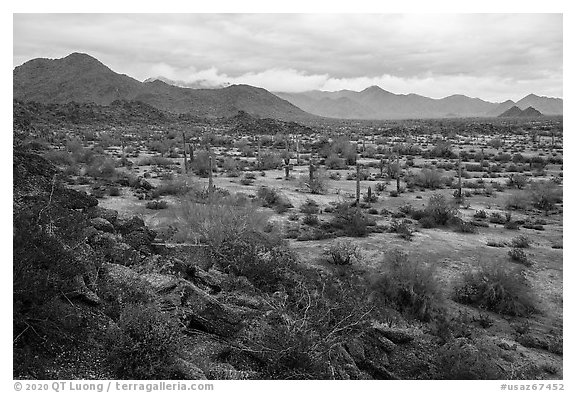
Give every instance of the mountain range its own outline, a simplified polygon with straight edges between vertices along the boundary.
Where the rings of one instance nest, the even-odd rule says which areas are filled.
[[[440,99],[435,99],[415,94],[394,94],[375,85],[358,92],[349,90],[342,90],[333,92],[321,91],[311,91],[300,93],[291,93],[275,92],[275,94],[308,112],[319,116],[349,119],[384,119],[417,118],[466,117],[492,117],[497,116],[514,106],[524,109],[532,107],[547,115],[563,115],[563,99],[543,97],[531,94],[516,102],[510,100],[500,103],[493,103],[477,98],[472,98],[462,95],[453,95]]]
[[[202,81],[191,84],[160,77],[150,78],[142,82],[123,74],[116,73],[96,59],[86,54],[74,53],[60,59],[36,58],[13,69],[13,95],[16,100],[60,104],[72,102],[108,105],[117,100],[139,101],[161,110],[179,114],[184,113],[207,118],[232,117],[242,111],[253,116],[290,121],[303,121],[321,117],[349,119],[384,119],[498,116],[514,106],[523,110],[532,107],[545,115],[562,115],[563,99],[543,97],[531,94],[516,102],[510,100],[500,103],[494,103],[461,95],[453,95],[439,100],[415,94],[395,94],[374,85],[361,91],[343,90],[333,92],[311,91],[300,93],[272,93],[264,89],[247,85],[234,85],[217,88],[193,88],[205,85]]]
[[[13,98],[23,101],[33,101],[41,103],[63,103],[72,102],[108,105],[117,100],[140,101],[159,109],[175,113],[188,113],[192,115],[211,118],[235,116],[240,110],[261,117],[292,121],[308,119],[314,117],[264,89],[245,85],[235,85],[218,89],[196,89],[177,87],[158,80],[147,82],[141,82],[126,75],[116,73],[96,59],[86,54],[74,53],[60,59],[48,59],[40,58],[31,60],[15,68],[13,72]]]

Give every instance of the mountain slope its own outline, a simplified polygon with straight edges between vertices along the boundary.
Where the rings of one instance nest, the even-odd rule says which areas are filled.
[[[537,110],[543,114],[552,115],[559,115],[563,114],[563,100],[558,98],[554,98],[538,96],[533,94],[529,94],[515,104],[521,109],[527,109],[528,107],[532,107]]]
[[[226,117],[233,116],[241,110],[253,115],[291,121],[309,119],[315,117],[264,89],[243,85],[235,85],[220,89],[190,89],[170,85],[159,80],[143,83],[127,76],[116,73],[94,58],[86,54],[74,53],[62,59],[35,59],[15,68],[13,72],[13,88],[14,98],[23,101],[34,101],[42,103],[63,103],[72,102],[108,105],[116,100],[136,100],[173,113],[186,113],[203,117]]]

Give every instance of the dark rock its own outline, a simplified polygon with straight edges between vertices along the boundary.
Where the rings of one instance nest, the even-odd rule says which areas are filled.
[[[135,249],[147,255],[152,254],[153,247],[152,242],[157,234],[146,227],[142,227],[141,229],[135,230],[123,235],[124,242],[128,244]]]
[[[111,233],[114,233],[114,226],[107,220],[103,218],[99,217],[95,217],[95,218],[90,219],[89,224],[96,229],[100,231]]]
[[[242,328],[240,313],[229,306],[222,303],[215,298],[192,283],[185,280],[180,279],[178,283],[170,292],[163,295],[163,301],[166,308],[178,309],[185,317],[185,322],[191,328],[200,330],[226,337],[232,336]],[[157,275],[155,279],[161,286],[160,279]],[[170,282],[170,279],[166,278],[165,283]]]
[[[53,195],[53,201],[58,204],[65,208],[70,209],[86,209],[96,207],[99,201],[93,196],[89,195],[83,191],[79,191],[71,189],[63,188],[59,188],[57,192],[56,190]]]
[[[402,329],[382,326],[375,326],[374,329],[378,331],[383,336],[391,341],[396,344],[404,344],[412,341],[414,338],[412,334],[406,330]]]
[[[77,275],[72,279],[72,284],[73,288],[70,294],[70,297],[76,298],[88,304],[93,305],[98,305],[101,303],[101,299],[92,291],[87,287],[82,275]]]
[[[133,217],[129,219],[118,219],[114,224],[117,231],[124,235],[134,231],[142,230],[146,227],[144,222],[141,218],[137,217]]]
[[[211,365],[209,370],[207,374],[209,379],[222,380],[242,380],[251,379],[255,377],[257,373],[253,371],[241,371],[237,370],[231,365],[227,363],[217,363]]]
[[[116,243],[111,249],[109,254],[105,255],[110,259],[110,262],[126,266],[130,266],[139,263],[142,259],[139,253],[135,250],[129,245],[125,243]]]
[[[118,217],[118,212],[114,210],[110,209],[103,208],[98,206],[94,206],[84,210],[85,214],[90,218],[102,218],[106,220],[113,225],[115,225]]]
[[[345,346],[348,352],[354,360],[354,361],[358,363],[362,363],[365,359],[365,353],[363,344],[361,340],[357,338],[353,338],[346,343]]]
[[[372,375],[375,379],[390,380],[397,380],[399,379],[394,373],[390,371],[383,365],[377,363],[371,360],[367,360],[363,365],[363,368]]]
[[[178,371],[182,374],[184,380],[206,380],[207,378],[203,371],[199,367],[192,363],[186,360],[179,358],[176,362],[176,367]]]

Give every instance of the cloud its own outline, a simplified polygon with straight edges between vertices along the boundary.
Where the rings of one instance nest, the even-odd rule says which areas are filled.
[[[360,90],[374,83],[393,92],[411,92],[436,96],[458,93],[502,100],[523,91],[562,96],[562,15],[557,14],[177,14],[14,14],[14,66],[35,57],[62,57],[73,51],[87,52],[117,71],[142,79],[158,75],[191,82],[195,80],[251,84],[277,91],[296,91],[345,87]]]

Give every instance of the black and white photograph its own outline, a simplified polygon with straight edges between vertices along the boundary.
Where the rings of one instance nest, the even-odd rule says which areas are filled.
[[[13,13],[12,176],[12,387],[33,391],[31,382],[69,381],[59,391],[99,391],[99,381],[113,381],[109,391],[123,391],[122,381],[158,381],[156,391],[218,390],[218,380],[248,380],[256,386],[263,380],[333,380],[378,381],[379,392],[399,381],[501,381],[485,391],[521,390],[522,381],[531,381],[530,390],[564,390],[563,333],[563,187],[564,183],[563,82],[563,13],[331,13],[327,7],[325,13]]]

